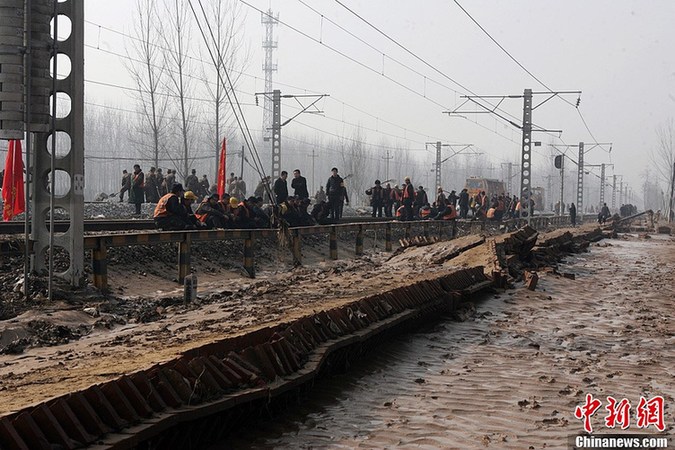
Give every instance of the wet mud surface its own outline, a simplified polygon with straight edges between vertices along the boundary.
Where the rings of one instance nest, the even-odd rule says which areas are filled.
[[[262,420],[213,448],[374,448],[533,449],[568,448],[568,437],[583,433],[582,421],[574,417],[574,410],[589,392],[606,403],[606,396],[629,399],[634,409],[640,397],[664,396],[667,433],[672,436],[675,419],[675,324],[671,318],[675,300],[675,240],[664,235],[646,239],[632,235],[591,245],[590,252],[569,257],[559,268],[576,276],[574,280],[542,271],[536,292],[520,288],[477,299],[474,313],[461,322],[446,320],[418,333],[404,336],[376,350],[344,374],[321,380],[294,408],[269,420]],[[593,417],[593,425],[599,434],[615,432],[604,427],[604,409]],[[641,432],[635,427],[634,411],[629,432]]]
[[[173,359],[185,351],[228,337],[239,335],[267,326],[281,323],[349,302],[360,297],[405,285],[409,279],[399,276],[399,264],[409,266],[408,273],[414,277],[436,276],[449,271],[441,262],[411,266],[417,253],[403,254],[391,259],[389,253],[372,253],[355,259],[348,249],[341,250],[342,260],[326,261],[322,252],[329,252],[326,244],[314,249],[308,245],[303,250],[307,265],[293,269],[276,268],[263,271],[253,280],[236,274],[201,276],[199,286],[200,297],[192,303],[184,304],[181,297],[182,289],[174,287],[169,291],[158,289],[167,287],[165,283],[137,280],[133,274],[127,272],[127,290],[137,293],[144,290],[155,297],[95,298],[75,303],[62,302],[27,311],[11,319],[0,322],[0,345],[5,354],[0,356],[0,414],[99,383]],[[481,240],[476,236],[468,236],[426,247],[426,252],[442,255],[457,252],[459,247]]]

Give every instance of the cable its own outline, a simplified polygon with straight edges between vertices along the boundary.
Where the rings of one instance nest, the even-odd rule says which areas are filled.
[[[245,144],[248,148],[255,165],[259,176],[261,180],[266,180],[266,175],[263,166],[249,130],[235,91],[226,66],[223,61],[221,53],[218,54],[218,60],[216,60],[208,40],[193,5],[192,0],[188,0],[190,8],[196,21],[205,44],[215,67],[222,67],[223,71],[232,91],[225,90],[227,98],[235,114],[235,118],[244,138]],[[216,42],[213,31],[209,22],[201,0],[198,1],[210,32],[212,40]],[[268,185],[264,183],[265,187],[274,205],[275,203],[275,197],[272,193]],[[221,72],[217,71],[218,76],[221,81],[225,85],[222,78]],[[236,101],[237,108],[234,107]]]
[[[303,0],[297,0],[303,5],[315,13],[321,16],[321,18],[326,20],[334,25],[338,28],[368,47],[394,62],[429,81],[430,81],[457,94],[462,94],[462,93],[433,79],[429,78],[425,75],[408,65],[392,57],[350,31],[333,20],[329,18],[314,8],[310,6]]]
[[[359,108],[334,97],[329,97],[328,100],[333,100],[378,120],[401,129],[407,132],[411,132],[430,139],[438,139],[435,137],[417,132],[381,118]],[[126,55],[109,50],[102,49],[96,46],[85,44],[86,47],[132,61],[142,64],[147,64],[147,62],[136,59]],[[400,139],[406,140],[410,142],[420,143],[420,141],[414,141],[403,136],[399,136],[365,127],[352,123],[343,121],[343,123],[356,127],[360,126],[365,129]],[[138,38],[91,22],[87,22],[91,24],[128,38],[141,41]],[[214,83],[206,79],[188,74],[183,75],[202,82],[213,85]],[[149,91],[135,88],[113,85],[130,91],[141,91],[145,93],[149,93]],[[213,102],[213,99],[204,99],[200,98],[186,97],[186,99],[204,102]],[[158,95],[179,98],[176,94],[160,93],[155,93]],[[314,92],[305,88],[301,88],[290,85],[285,85],[293,88],[307,92]],[[149,44],[166,51],[173,52],[173,50],[154,44]],[[244,72],[234,72],[257,79],[259,79],[255,76]],[[211,64],[201,59],[189,57],[204,64]],[[152,67],[171,70],[155,64],[149,64]],[[112,85],[101,82],[91,82],[107,86]],[[254,106],[253,104],[247,103],[241,103],[246,106]],[[339,120],[327,116],[323,116],[331,120]],[[242,91],[237,91],[243,94],[249,94]],[[282,82],[277,84],[284,85]]]
[[[387,39],[437,73],[471,94],[476,95],[472,90],[458,82],[431,64],[387,34],[369,21],[339,0],[334,1]],[[530,72],[498,43],[456,0],[455,2],[483,32],[524,70],[538,82],[547,89],[551,91],[553,90],[547,86]],[[518,121],[518,118],[507,112],[500,109],[488,102],[485,102],[503,112]],[[559,97],[571,106],[576,106],[563,97]],[[590,134],[590,129],[586,126],[586,127]],[[550,135],[550,133],[545,133]]]
[[[305,32],[285,22],[275,18],[279,23],[285,26],[308,39],[331,50],[341,56],[370,71],[379,75],[387,79],[402,88],[429,101],[438,106],[444,109],[450,109],[445,105],[441,104],[419,92],[400,82],[356,59],[337,49],[311,36]],[[255,10],[266,16],[271,17],[268,13],[252,5],[244,0],[238,0],[242,3],[250,8]]]
[[[458,0],[453,0],[454,2],[485,35],[494,43],[513,61],[525,72],[542,86],[550,91],[554,91],[551,88],[537,77],[522,64],[509,52],[473,17],[459,2]],[[558,97],[562,100],[576,109],[581,119],[584,126],[594,141],[598,142],[590,129],[579,108],[578,101],[576,105],[563,97]]]

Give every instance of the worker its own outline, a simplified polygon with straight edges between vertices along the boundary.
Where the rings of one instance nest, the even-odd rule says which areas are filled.
[[[186,191],[183,196],[181,200],[182,205],[185,210],[187,217],[188,222],[196,229],[203,228],[207,228],[206,224],[199,221],[199,220],[195,215],[192,209],[192,205],[196,202],[198,198],[196,194],[192,191]]]
[[[405,177],[401,195],[403,207],[404,207],[402,219],[400,220],[407,221],[413,220],[413,204],[415,197],[415,190],[413,185],[412,185],[410,177]]]
[[[457,218],[458,216],[456,207],[450,203],[447,203],[444,209],[439,209],[438,214],[434,218],[434,220],[452,220]]]
[[[191,229],[195,228],[188,217],[187,210],[182,206],[181,197],[184,193],[183,186],[179,183],[175,183],[170,192],[162,197],[156,205],[153,216],[154,221],[157,228],[167,231]]]
[[[212,194],[204,199],[197,208],[195,215],[201,222],[206,224],[208,228],[212,229],[219,228],[225,228],[229,218],[225,213],[219,202],[220,198],[218,194]]]

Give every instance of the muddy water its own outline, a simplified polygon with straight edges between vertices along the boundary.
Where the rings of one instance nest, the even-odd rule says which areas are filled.
[[[604,402],[607,395],[629,399],[635,408],[640,397],[665,396],[667,426],[672,436],[675,401],[675,326],[670,318],[675,302],[675,242],[662,236],[649,240],[635,238],[614,240],[592,247],[592,252],[568,258],[564,271],[576,273],[575,281],[543,272],[536,292],[519,289],[477,300],[475,317],[463,322],[444,321],[424,331],[400,337],[371,353],[367,360],[354,365],[347,374],[319,381],[296,409],[271,420],[260,421],[215,448],[477,448],[513,449],[567,448],[569,437],[583,432],[582,424],[572,413],[588,392]],[[596,432],[613,432],[604,427],[604,408],[592,419]],[[637,432],[633,421],[630,431]]]

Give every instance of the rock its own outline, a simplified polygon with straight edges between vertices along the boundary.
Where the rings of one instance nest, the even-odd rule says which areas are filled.
[[[99,317],[100,315],[100,314],[97,308],[91,307],[86,307],[88,308],[84,308],[83,311],[92,317]]]

